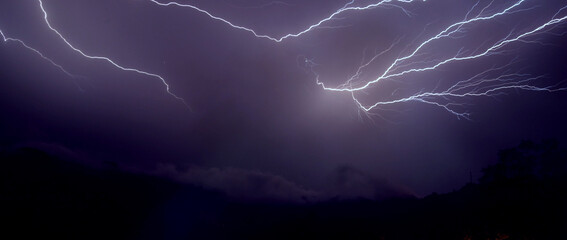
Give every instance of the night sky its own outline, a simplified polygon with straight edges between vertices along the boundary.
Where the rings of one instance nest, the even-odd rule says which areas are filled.
[[[366,69],[358,81],[367,82],[379,76],[394,59],[408,54],[422,42],[454,23],[469,17],[490,15],[509,7],[518,1],[499,1],[433,0],[408,3],[395,2],[365,11],[346,11],[304,35],[275,42],[233,27],[193,9],[174,6],[160,6],[148,0],[43,0],[50,23],[74,46],[91,55],[108,57],[118,64],[160,75],[167,81],[173,94],[184,99],[187,105],[168,93],[164,84],[157,78],[119,69],[105,61],[89,59],[72,50],[46,25],[38,0],[0,1],[0,28],[7,37],[19,39],[63,67],[72,77],[17,42],[9,41],[0,44],[0,150],[8,150],[30,145],[68,160],[96,166],[112,163],[127,171],[161,176],[221,191],[235,198],[247,200],[264,199],[299,201],[303,198],[323,200],[336,196],[347,198],[364,197],[380,199],[398,195],[424,196],[434,192],[444,193],[457,189],[469,181],[471,171],[474,179],[480,177],[482,168],[497,161],[497,150],[515,146],[523,140],[557,139],[562,144],[567,143],[567,91],[529,91],[518,89],[503,90],[492,96],[453,98],[442,100],[456,103],[455,109],[470,114],[467,119],[454,114],[441,107],[418,101],[391,104],[365,112],[354,102],[350,93],[324,90],[317,82],[317,77],[328,86],[336,87],[354,74],[360,65],[376,54],[394,46]],[[505,46],[489,56],[446,65],[433,71],[405,75],[355,93],[363,105],[445,88],[491,68],[504,67],[486,78],[515,73],[541,77],[525,84],[556,89],[566,86],[567,74],[567,24],[557,24],[520,41]],[[303,30],[348,4],[346,0],[289,0],[273,2],[266,0],[220,0],[198,1],[184,0],[178,2],[192,5],[259,34],[279,37]],[[510,14],[477,24],[469,24],[449,39],[429,45],[406,67],[423,66],[456,55],[477,53],[506,37],[529,31],[549,21],[567,2],[528,0]],[[349,6],[364,6],[375,1],[359,0]],[[559,11],[558,18],[567,15],[566,11]]]

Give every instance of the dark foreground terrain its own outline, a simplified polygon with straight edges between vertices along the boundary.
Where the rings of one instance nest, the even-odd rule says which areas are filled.
[[[377,201],[363,199],[347,201],[334,200],[316,203],[292,204],[265,202],[245,203],[232,201],[220,193],[155,177],[121,171],[112,164],[102,168],[95,168],[59,159],[34,148],[23,148],[0,153],[2,166],[0,170],[0,239],[293,239],[430,239],[434,240],[451,239],[567,239],[567,160],[565,151],[559,149],[553,140],[539,144],[524,141],[519,147],[501,151],[499,163],[486,168],[479,184],[468,184],[461,189],[447,194],[433,194],[421,199],[412,198]]]

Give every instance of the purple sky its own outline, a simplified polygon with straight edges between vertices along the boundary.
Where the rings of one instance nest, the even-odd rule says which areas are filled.
[[[442,108],[418,102],[395,104],[384,110],[371,110],[372,116],[362,115],[349,94],[326,91],[316,84],[314,70],[330,85],[340,84],[357,70],[364,53],[380,52],[399,40],[392,50],[378,59],[365,77],[375,75],[385,69],[386,64],[454,22],[462,20],[477,1],[434,0],[409,4],[395,3],[410,12],[409,16],[399,8],[390,6],[359,12],[346,12],[324,26],[303,36],[278,43],[258,38],[193,10],[177,7],[161,7],[144,0],[43,0],[52,24],[74,45],[89,54],[108,57],[124,66],[136,68],[163,76],[171,86],[171,91],[186,100],[191,110],[168,94],[159,79],[122,71],[103,61],[86,59],[69,48],[46,26],[38,2],[9,0],[0,2],[0,28],[7,36],[21,39],[79,77],[71,78],[17,43],[7,42],[0,45],[0,149],[26,145],[40,146],[87,162],[114,161],[126,168],[167,175],[177,179],[224,190],[235,196],[256,194],[254,186],[261,185],[263,194],[277,198],[293,198],[297,195],[318,195],[371,196],[404,192],[420,196],[457,189],[469,180],[469,170],[477,179],[482,168],[497,161],[497,150],[514,146],[524,139],[539,140],[553,137],[567,143],[567,92],[506,91],[496,97],[467,98],[461,101],[471,115],[471,120],[460,119]],[[447,82],[463,80],[485,69],[515,61],[506,71],[546,76],[532,84],[539,86],[551,86],[567,80],[565,36],[557,35],[567,31],[563,24],[548,32],[528,38],[539,43],[515,43],[503,48],[500,55],[447,66],[437,71],[412,75],[371,88],[359,95],[366,105],[399,94],[431,91]],[[197,6],[232,22],[271,36],[280,36],[301,30],[344,6],[348,1],[310,1],[288,0],[272,4],[268,1],[179,1]],[[459,38],[433,45],[424,51],[420,62],[453,55],[460,49],[472,51],[490,45],[509,34],[534,28],[549,20],[566,2],[528,0],[522,12],[469,28]],[[502,10],[516,1],[495,1],[487,10],[487,14]],[[319,64],[312,69],[305,65],[306,58]],[[372,1],[355,1],[360,7]],[[486,6],[491,1],[480,1],[479,6]]]

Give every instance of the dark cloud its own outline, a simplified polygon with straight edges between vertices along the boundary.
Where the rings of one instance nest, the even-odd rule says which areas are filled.
[[[175,7],[158,7],[148,1],[77,0],[73,1],[44,1],[54,24],[74,44],[91,54],[111,57],[121,64],[161,74],[170,82],[172,91],[186,99],[192,111],[166,93],[163,85],[155,79],[119,70],[102,61],[87,60],[69,49],[46,27],[36,1],[1,1],[0,6],[0,27],[6,34],[23,39],[81,78],[72,79],[17,44],[0,43],[0,147],[31,143],[43,143],[40,147],[94,161],[112,163],[139,172],[155,172],[156,163],[164,164],[159,170],[185,181],[222,190],[240,198],[262,198],[298,201],[303,197],[324,198],[335,196],[377,198],[411,192],[421,197],[432,192],[448,192],[468,182],[471,170],[476,179],[483,167],[496,161],[496,151],[515,145],[521,140],[555,138],[567,143],[567,94],[514,91],[492,98],[467,99],[467,108],[472,114],[472,121],[461,120],[439,108],[420,103],[399,104],[370,118],[358,112],[349,95],[325,91],[315,84],[314,76],[301,60],[309,57],[320,64],[316,70],[331,83],[337,83],[356,70],[365,49],[370,53],[383,50],[400,38],[400,43],[396,49],[377,61],[378,65],[384,64],[413,46],[421,39],[457,20],[461,20],[475,3],[446,0],[407,4],[411,17],[396,7],[378,8],[356,14],[345,14],[328,25],[336,28],[322,28],[302,37],[277,44],[259,39],[192,10]],[[390,88],[402,88],[398,93],[418,91],[436,86],[425,84],[440,79],[453,81],[484,67],[499,65],[517,57],[519,63],[510,70],[546,76],[545,83],[556,84],[567,78],[565,37],[542,33],[534,38],[546,44],[517,44],[505,49],[503,58],[488,58],[482,65],[469,62],[424,77],[412,75],[409,79],[414,84],[391,83]],[[266,1],[241,1],[228,3],[220,1],[190,1],[218,15],[265,33],[277,36],[296,31],[342,7],[347,1],[285,1],[290,5],[261,8],[239,8],[262,5]],[[440,57],[451,53],[433,51],[437,49],[457,49],[464,44],[472,51],[481,45],[509,33],[510,27],[520,30],[548,19],[556,10],[545,3],[535,8],[517,13],[517,17],[502,19],[488,28],[466,29],[476,33],[475,38],[459,38],[425,53]],[[380,86],[368,90],[367,101],[393,94]],[[489,10],[502,9],[509,2],[495,1]],[[85,91],[79,91],[73,81],[77,82]],[[557,27],[554,33],[562,33],[563,27]],[[402,190],[397,184],[408,187],[411,191]]]
[[[343,200],[363,199],[380,200],[394,198],[415,196],[410,191],[403,187],[389,183],[386,179],[373,176],[349,166],[343,166],[338,168],[328,177],[329,181],[326,186],[321,189],[308,189],[280,176],[265,172],[231,168],[210,168],[192,167],[181,171],[173,165],[160,165],[154,173],[159,176],[165,176],[183,182],[222,192],[235,199],[249,201],[274,201],[306,203],[332,200],[330,199]]]
[[[211,168],[207,169],[198,167],[194,167],[186,170],[180,170],[172,165],[160,165],[154,173],[156,175],[169,177],[181,182],[201,186],[210,189],[220,191],[237,200],[252,201],[271,201],[294,202],[300,203],[319,198],[320,194],[314,191],[306,189],[294,183],[279,176],[259,171],[231,168]]]
[[[135,165],[127,165],[101,159],[97,159],[82,152],[71,149],[59,143],[33,142],[28,142],[3,147],[2,151],[9,154],[18,152],[27,149],[40,152],[52,158],[91,167],[125,171],[133,173],[163,177],[181,183],[198,186],[225,194],[231,199],[240,201],[265,202],[310,203],[335,199],[345,200],[360,199],[382,200],[399,197],[409,197],[415,195],[405,187],[392,184],[387,180],[362,171],[350,166],[342,166],[335,169],[330,175],[326,176],[325,186],[311,189],[278,175],[263,171],[230,167],[226,168],[208,168],[196,166],[181,168],[173,164],[158,164],[153,171],[144,170]]]
[[[27,142],[19,143],[14,145],[6,146],[0,150],[4,151],[8,153],[12,152],[16,152],[22,149],[34,149],[42,152],[48,155],[64,161],[70,161],[82,164],[92,166],[96,165],[100,163],[100,161],[92,159],[86,154],[76,150],[71,149],[59,143],[31,141],[32,142]]]
[[[401,186],[397,186],[391,183],[386,179],[374,176],[370,174],[354,168],[350,166],[342,166],[337,168],[333,175],[330,176],[330,185],[326,194],[327,195],[333,198],[344,199],[352,199],[363,198],[375,200],[382,200],[397,197],[410,197],[415,196],[408,189]]]

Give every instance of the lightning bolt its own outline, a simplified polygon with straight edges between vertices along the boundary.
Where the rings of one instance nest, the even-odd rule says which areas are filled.
[[[363,110],[369,111],[378,106],[388,104],[399,102],[416,101],[432,104],[442,107],[454,114],[466,118],[468,114],[456,112],[450,109],[450,104],[440,104],[436,102],[427,101],[427,98],[436,97],[464,97],[471,96],[475,97],[484,96],[491,96],[495,93],[503,90],[512,89],[518,89],[536,91],[546,91],[551,92],[556,91],[567,90],[567,88],[543,87],[539,87],[523,84],[539,78],[532,78],[516,80],[524,75],[505,75],[496,79],[500,81],[511,76],[515,77],[507,80],[510,85],[502,86],[495,86],[482,91],[474,90],[463,93],[457,93],[458,91],[482,84],[491,81],[482,78],[472,79],[458,82],[445,91],[437,93],[433,92],[422,93],[398,100],[387,102],[378,102],[367,107],[363,106],[354,96],[353,98]],[[326,88],[327,90],[338,91],[348,91],[353,92],[363,90],[375,83],[381,80],[400,76],[415,72],[423,72],[437,69],[441,66],[452,62],[477,59],[486,56],[510,43],[521,41],[522,39],[544,30],[544,29],[567,20],[567,16],[559,18],[555,18],[545,23],[530,31],[525,32],[515,37],[501,40],[496,44],[490,47],[483,52],[478,54],[461,57],[455,57],[444,60],[432,66],[423,68],[414,68],[393,74],[384,74],[380,77],[361,86],[356,88],[344,88],[340,89]]]
[[[453,57],[436,61],[435,65],[419,68],[411,68],[401,71],[395,71],[404,67],[402,63],[411,60],[423,49],[432,43],[445,38],[450,38],[457,33],[461,33],[464,26],[484,21],[488,21],[506,15],[530,9],[516,9],[526,0],[519,0],[509,7],[499,12],[486,16],[481,16],[490,5],[481,10],[476,17],[468,18],[468,16],[478,4],[473,7],[467,14],[464,20],[452,24],[434,36],[422,42],[408,55],[395,59],[381,75],[356,87],[353,81],[359,78],[363,69],[368,67],[374,60],[384,52],[377,54],[368,62],[361,65],[353,76],[337,87],[327,87],[318,74],[313,70],[316,75],[316,83],[321,86],[324,90],[338,92],[350,92],[355,103],[366,112],[370,111],[380,106],[416,101],[441,107],[456,116],[468,119],[469,113],[457,111],[452,107],[460,105],[448,99],[453,98],[493,96],[506,90],[515,89],[534,91],[545,91],[550,92],[567,90],[567,88],[560,88],[556,86],[540,87],[527,84],[542,77],[528,77],[524,74],[507,74],[491,80],[484,78],[485,74],[496,69],[492,69],[467,80],[459,81],[444,91],[438,92],[420,92],[410,96],[387,101],[380,101],[368,106],[362,104],[355,94],[368,89],[379,82],[391,79],[403,77],[410,74],[416,74],[436,70],[445,65],[456,62],[479,59],[485,57],[499,54],[498,50],[500,50],[507,45],[516,42],[530,42],[525,39],[567,21],[567,16],[557,17],[567,6],[562,8],[548,21],[528,31],[523,32],[512,38],[511,34],[497,42],[480,53],[462,56],[460,52]],[[311,67],[317,65],[311,60],[306,60],[306,64]],[[416,59],[413,63],[420,63]]]
[[[143,75],[155,78],[161,81],[165,87],[167,93],[183,103],[185,106],[189,107],[189,106],[184,99],[178,96],[171,92],[170,86],[165,79],[161,76],[157,74],[151,73],[141,70],[134,68],[126,67],[119,64],[107,57],[99,56],[95,56],[87,54],[83,51],[77,48],[73,45],[55,28],[51,24],[48,17],[48,14],[43,5],[43,0],[38,0],[39,4],[44,16],[44,20],[50,30],[57,34],[62,41],[70,48],[84,57],[89,59],[105,61],[109,63],[113,66],[121,70],[129,72],[134,72]]]
[[[228,20],[218,16],[214,15],[208,11],[201,9],[194,5],[187,4],[183,4],[178,2],[173,1],[167,2],[162,2],[155,0],[149,0],[153,3],[163,7],[171,6],[175,6],[179,7],[188,8],[197,11],[206,15],[211,18],[222,22],[228,25],[233,28],[251,33],[256,37],[270,40],[278,43],[283,41],[289,38],[296,38],[301,36],[315,29],[320,28],[324,24],[334,19],[339,15],[345,12],[354,11],[362,11],[372,9],[393,2],[397,2],[410,3],[418,0],[383,0],[378,2],[359,7],[351,6],[354,2],[354,0],[350,1],[341,8],[337,10],[328,16],[324,18],[302,30],[296,33],[290,33],[280,37],[275,37],[267,35],[259,34],[254,30],[250,28],[238,25]],[[425,2],[427,0],[419,0]]]
[[[13,42],[19,44],[25,48],[33,52],[43,59],[44,60],[48,62],[55,67],[68,76],[72,78],[75,78],[76,76],[70,73],[66,70],[60,65],[55,62],[51,59],[45,56],[43,53],[36,49],[28,45],[27,43],[20,39],[8,37],[5,34],[2,30],[0,30],[0,34],[4,43]],[[82,90],[79,85],[75,82],[77,86],[82,92]]]
[[[466,37],[466,28],[472,25],[487,23],[517,13],[534,9],[534,8],[519,8],[528,0],[516,0],[509,6],[502,10],[494,12],[490,10],[494,1],[483,7],[474,17],[470,17],[480,4],[478,1],[466,14],[463,20],[450,24],[435,35],[422,41],[407,55],[394,59],[381,74],[374,78],[366,81],[361,79],[365,70],[372,67],[374,62],[384,54],[391,51],[399,43],[399,39],[384,51],[376,54],[368,61],[361,63],[356,72],[343,83],[335,87],[328,87],[314,68],[317,64],[311,59],[305,59],[305,63],[315,75],[316,84],[320,85],[326,91],[349,93],[358,107],[365,112],[369,112],[382,106],[416,101],[437,106],[444,109],[460,118],[468,118],[469,114],[455,108],[464,105],[454,100],[470,97],[477,97],[496,96],[510,90],[520,90],[553,92],[567,90],[565,87],[555,86],[540,87],[530,84],[544,77],[518,73],[511,73],[505,69],[515,62],[499,67],[495,66],[472,77],[465,80],[459,81],[440,91],[438,86],[432,91],[420,91],[411,95],[390,100],[375,102],[369,105],[362,104],[357,94],[376,86],[381,82],[401,79],[407,81],[412,80],[411,76],[428,72],[433,72],[454,63],[477,60],[491,56],[503,54],[506,46],[512,43],[542,43],[528,40],[529,37],[545,32],[566,21],[567,16],[560,16],[567,6],[561,8],[547,21],[531,29],[516,33],[512,31],[505,37],[482,50],[478,49],[466,55],[462,49],[450,57],[426,61],[417,59],[432,45],[444,39],[456,39]],[[347,12],[355,13],[361,11],[369,10],[384,6],[391,6],[399,8],[410,17],[409,12],[394,3],[426,2],[423,0],[383,0],[361,6],[353,6],[354,0],[349,2],[328,16],[314,23],[295,33],[288,33],[278,37],[261,34],[251,28],[239,25],[194,5],[171,1],[167,2],[155,0],[147,0],[153,4],[164,7],[174,6],[189,9],[204,14],[213,20],[221,22],[235,29],[250,33],[256,38],[270,40],[278,44],[287,39],[298,38],[316,29],[329,28],[326,24]],[[107,57],[90,55],[70,43],[50,22],[42,0],[38,0],[46,25],[70,48],[84,57],[89,59],[105,61],[118,69],[155,78],[162,82],[168,94],[181,101],[186,105],[185,101],[171,92],[170,86],[162,76],[134,68],[121,65]],[[36,53],[67,74],[71,75],[60,66],[37,50],[29,46],[21,40],[7,37],[0,31],[4,42],[12,41],[17,42]],[[428,66],[422,67],[410,67],[418,64]],[[429,50],[436,52],[434,48]]]
[[[349,7],[354,1],[354,0],[348,3],[343,7],[338,10],[327,17],[310,26],[304,30],[293,34],[288,34],[279,38],[259,34],[250,28],[237,25],[223,18],[216,16],[205,10],[199,8],[193,5],[183,4],[176,2],[168,2],[164,3],[154,0],[149,1],[160,6],[175,6],[192,9],[207,15],[211,18],[222,22],[236,29],[243,30],[252,33],[255,37],[268,39],[278,43],[288,38],[293,38],[298,37],[310,31],[319,27],[325,23],[333,19],[340,14],[347,11],[358,11],[371,9],[393,1],[391,0],[384,0],[377,3],[367,5],[363,7]],[[44,20],[50,30],[57,34],[62,41],[70,48],[84,57],[89,59],[106,61],[118,69],[125,71],[133,72],[155,78],[161,81],[166,88],[168,94],[181,101],[187,106],[188,106],[185,100],[171,92],[170,86],[165,79],[165,78],[157,74],[130,67],[126,67],[117,63],[108,57],[91,55],[87,54],[82,50],[76,47],[55,28],[52,25],[49,19],[48,13],[45,8],[42,0],[38,0],[39,4],[44,16]],[[57,64],[37,50],[30,47],[22,41],[18,39],[8,38],[2,33],[4,41],[17,41],[29,49],[35,52],[55,66],[59,68],[67,74],[71,76],[63,67]],[[409,3],[415,0],[398,0],[396,1]]]
[[[226,4],[229,4],[234,7],[244,9],[259,9],[274,6],[278,5],[290,7],[291,6],[293,6],[293,4],[288,3],[281,1],[274,1],[254,6],[239,6],[228,3]]]
[[[411,68],[401,71],[396,71],[412,64],[423,62],[415,60],[409,64],[404,64],[416,58],[418,53],[433,43],[446,38],[453,38],[455,34],[464,32],[463,28],[469,25],[492,21],[497,18],[516,13],[533,9],[529,8],[522,9],[518,8],[527,0],[517,0],[510,6],[500,11],[487,15],[483,15],[495,2],[486,5],[475,17],[468,18],[481,2],[476,3],[467,13],[464,20],[451,24],[434,36],[421,42],[409,55],[395,59],[386,69],[383,73],[374,79],[355,86],[354,81],[359,79],[364,69],[369,67],[379,57],[393,48],[394,44],[384,51],[376,55],[369,61],[360,65],[355,74],[337,87],[327,87],[316,72],[316,83],[321,86],[324,90],[338,92],[349,92],[359,108],[368,112],[380,106],[415,101],[438,106],[459,117],[468,118],[469,113],[456,111],[452,107],[460,105],[447,99],[454,98],[494,96],[506,90],[517,89],[535,91],[555,91],[566,90],[556,86],[540,87],[527,84],[542,77],[530,77],[524,74],[506,74],[493,79],[488,79],[483,75],[496,69],[492,69],[467,80],[459,81],[444,91],[438,92],[419,92],[413,95],[388,101],[380,101],[368,106],[363,105],[357,97],[356,93],[366,90],[382,81],[402,77],[414,73],[416,74],[436,70],[443,66],[456,62],[478,59],[499,54],[498,50],[511,43],[518,42],[528,42],[525,38],[541,32],[550,27],[564,22],[567,17],[557,17],[567,6],[559,9],[552,19],[533,29],[519,34],[512,38],[511,33],[505,38],[497,42],[480,53],[462,56],[461,51],[450,58],[438,60],[434,65],[420,68]],[[279,43],[290,38],[297,38],[315,29],[320,28],[326,23],[334,19],[339,15],[350,11],[354,12],[372,9],[395,2],[408,3],[415,2],[411,0],[384,0],[358,7],[352,5],[355,1],[350,1],[343,7],[315,23],[296,33],[291,33],[278,37],[260,34],[251,28],[238,25],[228,20],[215,15],[194,5],[180,3],[175,1],[165,2],[151,0],[149,1],[160,6],[174,6],[188,8],[202,13],[215,20],[223,22],[233,28],[251,33],[258,38],[267,39]],[[305,60],[306,64],[312,67],[317,65],[311,60]],[[400,7],[408,16],[408,12],[404,8]]]

